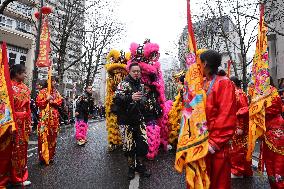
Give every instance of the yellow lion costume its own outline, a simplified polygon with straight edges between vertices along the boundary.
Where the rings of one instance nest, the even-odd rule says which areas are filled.
[[[168,115],[168,122],[169,134],[168,141],[171,146],[175,148],[176,148],[178,140],[179,133],[180,127],[181,116],[182,104],[183,86],[183,81],[179,81],[182,79],[180,78],[185,76],[185,71],[182,71],[174,75],[173,76],[173,77],[176,82],[178,86],[178,92],[177,96],[176,96],[171,109]]]
[[[111,107],[113,103],[113,99],[117,86],[125,77],[128,73],[126,69],[126,66],[127,62],[130,58],[130,53],[126,53],[126,54],[122,51],[120,52],[117,50],[112,49],[109,53],[107,57],[107,63],[105,66],[106,70],[108,74],[107,81],[107,91],[105,103],[106,113],[106,126],[108,133],[108,144],[109,142],[108,150],[111,151],[115,150],[122,143],[120,133],[119,127],[117,123],[117,119],[116,115],[111,112]]]

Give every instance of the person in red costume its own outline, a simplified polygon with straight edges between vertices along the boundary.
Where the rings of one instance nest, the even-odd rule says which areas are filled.
[[[16,126],[16,133],[14,136],[12,151],[12,159],[11,180],[12,184],[20,184],[26,186],[32,183],[26,179],[28,179],[27,158],[28,143],[29,139],[31,122],[30,98],[30,90],[23,82],[26,76],[26,70],[24,66],[20,64],[12,66],[10,73],[11,80],[12,86],[12,92],[13,96],[15,113],[14,115]]]
[[[231,170],[229,152],[230,145],[229,142],[232,138],[236,129],[236,123],[237,119],[236,114],[237,110],[236,105],[235,87],[232,81],[227,77],[218,75],[218,68],[221,64],[222,56],[217,52],[212,50],[208,50],[199,55],[204,68],[203,72],[205,77],[204,87],[207,94],[206,107],[207,124],[209,133],[209,151],[206,157],[206,163],[207,173],[210,179],[210,189],[229,189],[231,186]]]
[[[233,137],[231,147],[230,153],[231,163],[231,177],[234,178],[241,178],[244,176],[253,176],[253,174],[251,166],[251,160],[250,162],[246,161],[247,147],[248,132],[249,128],[248,124],[249,122],[248,101],[247,97],[245,93],[242,89],[241,86],[241,81],[236,77],[234,76],[230,78],[234,83],[236,87],[236,88],[235,92],[237,101],[237,128]]]
[[[57,140],[57,135],[59,128],[59,113],[58,109],[60,106],[62,102],[62,98],[60,94],[55,88],[56,81],[52,78],[51,94],[49,96],[47,89],[47,81],[44,85],[43,88],[39,93],[36,100],[36,103],[40,110],[41,111],[39,116],[40,120],[38,127],[38,151],[40,163],[48,165],[48,164],[53,162]],[[44,112],[48,103],[50,104],[50,111],[49,116],[44,116]],[[44,150],[43,151],[43,146],[48,149],[48,151]],[[45,132],[47,132],[47,137],[45,134]],[[48,157],[49,158],[44,158],[44,157]]]
[[[284,121],[281,115],[282,111],[283,104],[281,99],[275,87],[271,86],[272,93],[276,94],[273,99],[271,107],[266,108],[265,113],[265,119],[266,131],[264,135],[263,158],[267,173],[269,180],[270,185],[272,189],[284,189]]]

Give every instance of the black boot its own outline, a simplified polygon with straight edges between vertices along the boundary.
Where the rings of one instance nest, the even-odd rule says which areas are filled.
[[[135,159],[131,157],[128,157],[128,169],[129,167],[128,174],[128,180],[131,180],[135,178]]]
[[[135,170],[139,173],[141,177],[145,177],[147,178],[151,176],[151,172],[150,171],[146,169],[146,167],[143,163],[143,162],[142,158],[137,158],[137,164]]]
[[[131,180],[135,178],[135,168],[133,167],[129,167],[128,174],[128,180]]]

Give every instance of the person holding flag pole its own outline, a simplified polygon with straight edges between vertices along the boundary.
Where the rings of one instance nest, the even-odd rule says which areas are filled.
[[[48,19],[47,15],[52,12],[51,8],[47,7],[42,7],[41,10],[44,15],[43,17],[44,19],[43,24],[41,28],[40,43],[40,48],[38,58],[36,63],[37,67],[43,67],[48,68],[48,79],[43,88],[39,93],[36,100],[36,103],[40,110],[38,129],[38,151],[40,163],[48,165],[52,162],[55,154],[56,142],[59,125],[59,114],[58,109],[62,102],[62,98],[58,91],[54,88],[55,80],[52,76],[52,65],[50,60],[49,55],[51,51],[50,46],[50,35],[48,23]],[[35,13],[36,17],[39,18],[38,13]]]
[[[48,165],[53,162],[53,158],[55,154],[56,143],[57,135],[59,127],[59,113],[58,109],[62,102],[62,98],[58,91],[55,88],[55,79],[51,75],[52,70],[50,66],[48,75],[48,79],[43,88],[39,93],[36,100],[37,105],[40,110],[40,116],[39,114],[40,119],[38,127],[38,147],[39,157],[40,163]]]
[[[187,188],[204,189],[229,189],[231,186],[230,182],[231,171],[229,155],[229,142],[234,134],[236,121],[236,101],[234,84],[230,81],[228,77],[218,75],[218,68],[221,63],[221,56],[218,52],[211,50],[197,50],[196,44],[193,31],[190,8],[190,0],[187,0],[188,15],[189,51],[186,60],[188,70],[186,74],[184,83],[183,104],[181,125],[177,148],[176,156],[175,167],[178,172],[182,172],[185,167]]]
[[[248,146],[247,161],[251,161],[256,141],[259,138],[263,139],[261,143],[260,159],[259,164],[259,171],[263,171],[265,165],[270,185],[272,189],[277,189],[284,188],[284,121],[281,116],[283,104],[277,90],[273,85],[273,83],[270,77],[269,70],[267,46],[267,26],[265,25],[264,18],[265,7],[263,3],[260,6],[260,17],[257,41],[256,46],[256,50],[253,63],[252,72],[252,84],[249,91],[251,98],[251,103],[249,107],[249,129]]]

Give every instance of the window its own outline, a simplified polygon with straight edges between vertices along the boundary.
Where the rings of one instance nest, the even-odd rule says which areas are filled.
[[[16,54],[12,53],[9,53],[9,65],[11,66],[15,65],[16,61]]]
[[[0,24],[1,26],[5,26],[5,24],[6,20],[4,16],[0,16]]]
[[[24,65],[25,67],[26,60],[26,56],[22,55],[20,58],[20,64]]]
[[[13,21],[11,19],[7,19],[6,22],[6,27],[12,28],[12,27],[13,23],[12,25]]]

